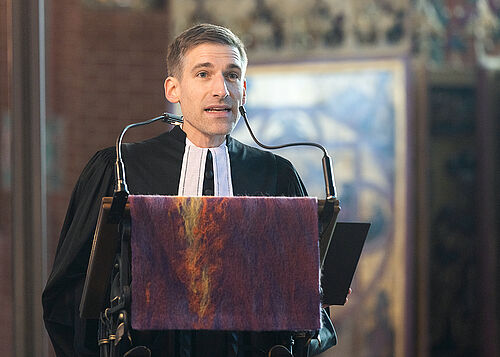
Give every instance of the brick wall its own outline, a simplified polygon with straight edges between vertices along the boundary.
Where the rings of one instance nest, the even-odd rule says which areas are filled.
[[[73,187],[84,165],[97,150],[113,145],[122,128],[129,123],[148,119],[165,110],[166,102],[163,96],[164,58],[169,38],[167,7],[153,11],[141,11],[85,8],[79,0],[52,0],[48,15],[48,43],[47,54],[48,72],[47,79],[48,99],[49,155],[49,193],[48,198],[49,270],[52,263],[62,223]],[[154,135],[156,131],[166,129],[159,124],[151,128],[137,129],[140,135],[126,135],[131,140]]]
[[[50,10],[48,35],[49,39],[48,57],[48,121],[58,135],[54,136],[49,144],[53,145],[49,176],[49,182],[56,182],[51,185],[49,213],[49,233],[52,244],[50,252],[54,251],[70,194],[78,176],[88,160],[98,149],[113,145],[122,128],[129,123],[148,119],[164,111],[166,102],[163,96],[164,58],[169,38],[167,6],[154,10],[98,9],[86,7],[78,0],[54,0]],[[126,141],[154,135],[157,131],[166,129],[159,124],[151,128],[136,129],[139,135],[127,135]]]
[[[47,89],[48,197],[49,270],[52,264],[59,233],[73,187],[82,169],[92,154],[101,148],[113,145],[122,128],[129,123],[148,119],[164,111],[167,104],[163,96],[164,58],[169,38],[168,7],[152,10],[105,9],[87,8],[78,0],[51,0],[47,7]],[[0,189],[0,254],[0,356],[12,355],[11,237],[10,228],[11,214],[9,185],[3,179]],[[10,134],[5,123],[8,111],[8,33],[7,0],[0,0],[0,134],[2,151],[0,155],[1,172],[3,176],[10,168],[9,141]],[[150,128],[138,129],[136,135],[127,135],[127,140],[135,140],[151,136],[166,128],[159,123]]]

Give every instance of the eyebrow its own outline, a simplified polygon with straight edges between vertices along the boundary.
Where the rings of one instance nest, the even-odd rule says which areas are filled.
[[[201,68],[212,68],[215,66],[210,62],[203,62],[205,63],[200,63],[195,65],[192,69],[191,72],[194,72]],[[227,66],[228,69],[237,69],[241,72],[242,70],[240,66],[232,63]]]
[[[242,72],[242,68],[239,65],[235,64],[230,64],[229,66],[228,64],[228,69],[237,69],[241,72]]]
[[[203,62],[205,63],[200,63],[195,65],[192,69],[191,71],[193,72],[201,68],[212,68],[215,66],[212,63],[208,62]]]

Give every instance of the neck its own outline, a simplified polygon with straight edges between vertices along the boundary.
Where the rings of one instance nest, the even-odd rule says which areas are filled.
[[[184,130],[184,128],[182,129],[186,132],[186,136],[192,143],[198,147],[203,148],[211,148],[218,147],[225,141],[226,137],[226,135],[214,135],[210,136],[202,135],[196,135],[196,133],[192,133],[189,131]]]

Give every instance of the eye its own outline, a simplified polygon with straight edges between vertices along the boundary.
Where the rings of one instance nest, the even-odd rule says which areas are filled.
[[[233,80],[238,80],[240,77],[239,73],[235,72],[230,72],[226,75],[228,79]]]
[[[196,76],[202,78],[207,78],[208,76],[208,72],[204,71],[201,71],[197,73]]]

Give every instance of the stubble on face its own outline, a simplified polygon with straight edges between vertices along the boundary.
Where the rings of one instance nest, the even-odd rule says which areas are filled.
[[[225,136],[231,133],[239,118],[239,106],[244,105],[246,92],[243,65],[240,54],[236,48],[230,46],[210,43],[206,43],[197,46],[187,52],[183,60],[182,77],[177,80],[178,86],[178,98],[184,117],[183,129],[186,133],[188,138],[196,145],[202,147],[211,147],[218,146],[225,140]]]

